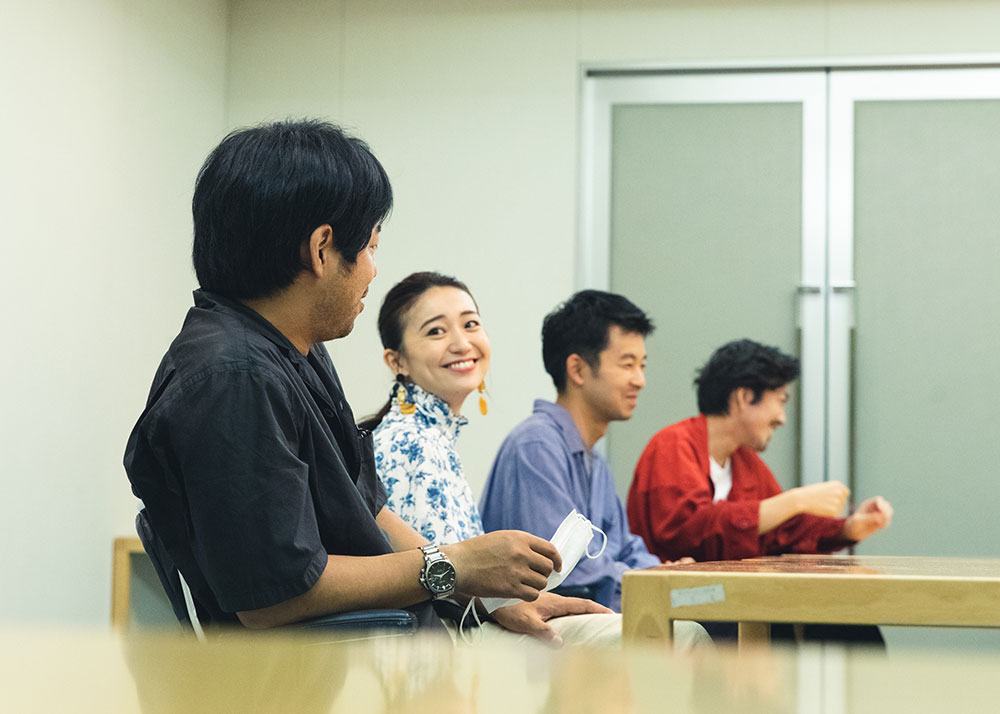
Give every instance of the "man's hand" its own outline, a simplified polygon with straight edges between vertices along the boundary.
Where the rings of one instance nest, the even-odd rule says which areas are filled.
[[[549,541],[522,531],[507,530],[494,532],[440,548],[453,561],[457,575],[456,591],[466,594],[484,597],[516,598],[527,601],[534,601],[547,584],[548,575],[554,570],[560,570],[562,565],[558,551]]]
[[[542,592],[534,602],[526,602],[497,609],[492,614],[497,623],[511,632],[529,635],[555,647],[560,647],[563,642],[557,631],[548,624],[548,620],[566,615],[593,614],[611,614],[611,610],[595,602],[585,599],[563,597],[550,592]]]
[[[844,484],[836,481],[829,481],[800,487],[790,490],[795,496],[798,502],[798,512],[834,518],[840,516],[850,492]]]
[[[807,514],[835,518],[841,515],[850,490],[838,481],[829,481],[791,489],[761,501],[759,506],[758,533],[763,534],[777,527],[789,519],[802,514]]]
[[[846,540],[861,541],[879,530],[888,527],[892,521],[893,510],[890,504],[881,496],[868,499],[861,504],[852,515],[848,517],[844,524],[842,535]]]

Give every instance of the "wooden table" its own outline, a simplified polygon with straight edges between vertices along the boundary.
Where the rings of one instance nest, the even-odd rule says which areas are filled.
[[[660,567],[626,573],[623,580],[623,635],[626,640],[670,639],[673,619],[739,622],[739,646],[769,642],[770,623],[815,623],[938,626],[1000,627],[1000,559],[974,559],[884,556],[788,555],[783,556]]]

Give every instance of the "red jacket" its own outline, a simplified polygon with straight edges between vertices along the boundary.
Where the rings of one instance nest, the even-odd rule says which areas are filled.
[[[792,552],[797,553],[829,552],[851,544],[838,536],[845,520],[809,515],[795,516],[763,535],[757,535],[759,501],[781,493],[781,489],[768,467],[752,450],[741,447],[731,455],[732,487],[726,500],[713,502],[714,488],[710,478],[707,419],[702,415],[665,427],[650,440],[638,462],[628,496],[627,513],[631,530],[642,537],[650,551],[666,561],[688,556],[698,561],[730,560]]]

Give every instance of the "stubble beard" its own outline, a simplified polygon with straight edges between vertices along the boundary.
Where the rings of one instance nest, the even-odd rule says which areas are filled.
[[[353,305],[347,306],[341,297],[327,293],[313,307],[310,317],[310,324],[317,326],[320,333],[318,341],[326,341],[346,337],[352,332],[355,321],[359,313]]]

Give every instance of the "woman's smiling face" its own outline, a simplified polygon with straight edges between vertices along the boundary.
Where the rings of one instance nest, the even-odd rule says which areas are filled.
[[[390,367],[407,377],[427,392],[437,395],[449,405],[453,413],[458,414],[465,399],[483,380],[489,366],[490,348],[488,337],[482,325],[475,302],[467,292],[456,287],[436,286],[425,291],[405,314],[403,321],[402,343],[398,352],[386,349],[386,360]]]

